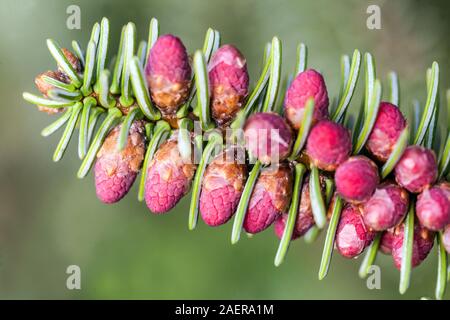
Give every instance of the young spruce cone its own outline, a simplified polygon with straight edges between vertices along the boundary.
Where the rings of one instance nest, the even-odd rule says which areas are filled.
[[[387,255],[391,255],[392,253],[392,244],[394,237],[394,232],[395,228],[391,228],[393,229],[389,229],[384,232],[383,233],[380,240],[380,245],[379,250],[383,253]]]
[[[244,57],[238,49],[231,45],[224,45],[217,50],[213,55],[208,65],[210,90],[211,94],[211,109],[212,117],[219,127],[225,127],[234,119],[236,114],[241,108],[248,93],[249,79],[246,61]]]
[[[249,153],[264,164],[277,163],[285,159],[289,156],[293,142],[292,132],[285,119],[276,113],[266,112],[252,114],[247,120],[244,127],[244,135],[246,147]]]
[[[310,197],[309,180],[309,176],[304,179],[301,191],[299,207],[298,208],[298,212],[294,229],[291,240],[294,240],[302,236],[308,232],[315,224]],[[285,213],[279,216],[275,222],[274,229],[276,236],[281,239],[284,231],[288,216],[289,215]],[[324,176],[320,175],[320,184],[322,196],[325,196],[325,180]]]
[[[214,158],[205,171],[202,183],[200,199],[200,209],[201,217],[207,225],[214,226],[218,226],[227,222],[233,215],[239,202],[245,183],[247,176],[247,170],[243,159],[235,158],[241,154],[237,147],[232,147],[224,151]]]
[[[385,162],[389,157],[401,133],[406,126],[406,120],[398,107],[388,102],[380,102],[379,111],[373,128],[366,143],[367,150],[380,161]]]
[[[149,58],[145,71],[152,99],[165,118],[172,118],[178,109],[186,100],[189,94],[191,82],[191,69],[187,52],[185,47],[182,42],[178,37],[171,35],[160,36],[150,51]]]
[[[409,204],[409,195],[405,190],[396,184],[387,182],[389,183],[384,183],[378,186],[371,198],[363,204],[363,213],[364,223],[369,227],[377,231],[381,231],[389,229],[399,224],[405,216],[407,212]]]
[[[421,262],[425,260],[432,248],[434,243],[434,239],[435,233],[427,229],[419,224],[416,224],[414,228],[413,244],[412,261],[412,267],[418,266]],[[404,224],[402,224],[394,230],[394,235],[392,241],[392,255],[394,262],[396,268],[400,270],[403,254],[402,249],[404,237]]]
[[[350,156],[352,149],[352,144],[350,131],[341,125],[329,120],[323,120],[319,122],[312,128],[307,140],[306,153],[313,164],[322,170],[333,171]]]
[[[367,246],[371,243],[375,236],[375,232],[369,229],[364,223],[360,208],[350,204],[346,204],[342,211],[339,223],[336,233],[336,247],[341,255],[347,258],[354,258],[361,254]]]
[[[109,133],[97,155],[97,158],[94,169],[95,184],[97,197],[104,203],[115,203],[124,197],[130,189],[141,167],[145,152],[145,130],[143,121],[135,121],[131,126],[126,146],[123,150],[117,150],[117,142],[120,130],[120,125],[116,127]]]
[[[322,75],[313,69],[308,69],[297,76],[292,82],[286,93],[286,96],[284,106],[286,118],[292,127],[298,130],[302,121],[304,112],[305,105],[308,99],[312,97],[314,100],[315,105],[314,106],[313,123],[328,118],[328,107],[329,103],[326,85]]]
[[[412,193],[421,193],[424,189],[429,187],[436,181],[438,168],[437,169],[436,157],[433,151],[419,146],[409,146],[405,151],[395,168],[395,178],[398,183]]]
[[[276,166],[270,166],[262,170],[253,190],[249,203],[243,226],[248,233],[257,233],[262,231],[269,227],[280,215],[287,212],[291,200],[293,177],[293,169],[291,165],[287,163],[282,163]]]
[[[425,189],[422,193],[418,195],[416,206],[416,214],[421,224],[425,227],[431,230],[436,231],[442,230],[446,225],[450,223],[450,185],[447,181],[428,189]]]
[[[156,152],[148,168],[145,184],[145,199],[147,206],[151,212],[158,214],[167,212],[173,208],[185,194],[189,191],[194,174],[197,166],[191,161],[182,158],[178,148],[178,143],[176,137],[176,133],[171,138],[163,143]]]
[[[374,162],[365,156],[352,156],[337,168],[335,175],[335,180],[337,192],[348,202],[355,204],[363,203],[371,197],[375,190],[379,182],[378,168]]]

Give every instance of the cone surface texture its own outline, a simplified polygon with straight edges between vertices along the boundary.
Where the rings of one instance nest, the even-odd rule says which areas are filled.
[[[282,214],[287,212],[290,203],[292,191],[292,183],[293,171],[291,166],[287,163],[283,163],[274,167],[268,167],[262,171],[256,183],[252,194],[250,200],[244,222],[244,229],[250,233],[257,233],[263,231],[268,227]]]
[[[236,156],[237,148],[230,148],[218,155],[206,169],[202,183],[200,202],[200,211],[203,221],[210,226],[218,226],[227,222],[234,214],[240,199],[245,183],[247,176],[247,170],[245,165],[242,160],[237,161]]]
[[[117,142],[120,130],[120,126],[115,127],[108,135],[98,153],[94,169],[95,184],[97,197],[104,203],[113,203],[118,201],[126,195],[131,187],[141,167],[144,158],[145,150],[145,146],[144,125],[142,121],[137,121],[132,124],[127,140],[127,144],[123,150],[117,150]]]
[[[163,114],[165,116],[171,117],[186,100],[188,98],[191,82],[191,69],[187,52],[182,42],[178,37],[171,35],[162,35],[155,43],[150,51],[148,63],[146,67],[145,72],[152,99]]]
[[[249,79],[246,61],[243,55],[238,49],[231,45],[224,45],[214,53],[208,66],[210,91],[211,95],[211,109],[212,117],[219,127],[227,126],[234,118],[236,114],[241,108],[248,93]]]
[[[367,150],[379,160],[385,162],[389,157],[399,137],[406,125],[406,120],[398,107],[393,104],[386,102],[380,102],[379,111],[373,128],[366,143]]]
[[[419,146],[409,146],[405,151],[395,168],[395,176],[397,183],[413,193],[420,193],[426,188],[432,185],[436,180],[438,167],[437,169],[436,157],[433,151]]]
[[[175,138],[171,138],[160,146],[149,166],[145,186],[145,199],[147,206],[151,212],[158,214],[167,212],[172,209],[189,190],[196,168],[192,161],[186,161],[182,158],[178,148],[178,143]]]
[[[318,72],[312,69],[308,69],[298,75],[293,81],[287,91],[286,94],[284,106],[285,110],[285,115],[291,126],[297,130],[299,129],[304,115],[304,109],[307,101],[310,97],[314,99],[314,107],[313,122],[315,122],[328,118],[328,107],[329,103],[326,85],[322,75]]]

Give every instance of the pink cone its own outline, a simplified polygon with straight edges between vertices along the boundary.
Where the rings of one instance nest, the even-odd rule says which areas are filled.
[[[395,176],[397,183],[413,193],[420,193],[426,188],[432,185],[436,181],[437,175],[437,168],[436,157],[433,151],[419,146],[409,146],[405,151],[399,162],[397,164],[395,168]]]
[[[115,127],[109,134],[98,153],[94,169],[95,184],[97,197],[104,203],[114,203],[120,200],[127,194],[133,183],[139,171],[144,158],[145,148],[144,123],[141,121],[136,121],[131,125],[126,147],[120,151],[117,150],[117,141],[120,130],[120,126]]]
[[[422,193],[418,195],[416,206],[416,214],[421,224],[425,227],[431,230],[436,231],[442,230],[446,225],[450,223],[450,183],[442,183],[444,184],[435,186],[429,189],[425,189]]]
[[[252,194],[249,203],[243,226],[248,233],[257,233],[262,231],[269,227],[279,215],[287,212],[290,203],[292,191],[292,182],[293,172],[292,168],[289,164],[283,163],[274,168],[270,167],[263,169],[256,183]]]
[[[208,65],[210,90],[211,94],[211,109],[212,117],[219,126],[223,127],[230,123],[235,117],[236,113],[240,110],[248,93],[249,79],[246,61],[244,57],[238,49],[231,45],[224,45],[217,50],[213,55]]]
[[[383,231],[392,228],[399,224],[407,213],[409,202],[408,192],[399,186],[393,183],[386,183],[377,187],[376,191],[372,196],[363,206],[363,214],[364,222],[367,226],[376,231]]]
[[[323,170],[329,171],[333,171],[350,156],[352,148],[352,143],[350,133],[346,128],[339,124],[328,120],[323,120],[319,122],[312,128],[307,140],[306,152],[313,164]]]
[[[169,116],[173,115],[186,100],[189,94],[191,82],[191,69],[187,52],[182,42],[178,37],[168,34],[159,37],[150,51],[149,59],[145,69],[146,78],[149,86],[152,99],[163,114]]]
[[[346,205],[342,212],[336,234],[336,247],[341,255],[347,258],[353,258],[361,254],[366,247],[371,243],[375,235],[376,234],[365,226],[359,207],[351,205]]]
[[[306,234],[315,224],[314,218],[312,212],[312,207],[310,199],[309,182],[309,176],[304,180],[301,191],[301,196],[295,225],[292,237],[292,241]],[[281,239],[282,235],[284,231],[287,220],[288,215],[283,213],[275,222],[275,233],[277,237]],[[324,196],[325,188],[325,181],[324,176],[320,175],[320,179],[322,195]]]
[[[302,226],[310,225],[312,219],[312,225],[314,225],[314,221],[313,221],[312,217],[308,217],[304,216],[304,217],[297,216],[296,225],[294,228],[291,240],[295,240],[299,238],[305,234],[307,230],[303,232],[302,233],[302,229],[299,233],[299,229],[297,227],[297,223],[298,223]],[[275,221],[274,224],[274,231],[277,238],[281,239],[284,232],[288,217],[288,214],[284,213],[280,215],[279,215]]]
[[[412,267],[415,267],[419,265],[425,260],[432,248],[434,243],[434,238],[435,234],[422,226],[416,224],[414,230],[413,246],[412,259]],[[400,270],[403,255],[402,251],[402,247],[404,238],[404,224],[395,229],[394,236],[392,243],[392,255],[394,262],[396,268]]]
[[[230,148],[217,156],[206,169],[202,183],[202,188],[200,198],[200,210],[201,216],[205,223],[210,226],[218,226],[227,222],[234,214],[240,199],[247,176],[247,170],[245,164],[235,159],[236,148]]]
[[[366,146],[367,150],[379,160],[385,162],[389,157],[401,133],[406,126],[406,120],[397,106],[387,102],[381,102],[380,105],[376,121],[367,141]]]
[[[294,128],[298,130],[300,127],[303,117],[305,105],[309,98],[313,98],[315,103],[314,107],[313,122],[316,122],[328,118],[328,106],[329,102],[326,85],[322,75],[313,69],[309,69],[296,76],[287,91],[284,105],[285,111],[285,115],[290,125]]]
[[[378,168],[371,160],[363,156],[352,156],[337,168],[335,175],[335,180],[337,192],[347,201],[353,203],[361,203],[369,199],[374,192],[379,182]]]
[[[188,191],[189,191],[196,167],[192,161],[185,161],[181,156],[178,149],[178,141],[173,137],[162,144],[159,148],[150,164],[147,172],[147,176],[145,184],[145,201],[150,211],[156,214],[166,213],[175,206]]]
[[[263,164],[277,163],[285,159],[289,156],[293,142],[292,134],[291,130],[286,122],[282,117],[275,113],[263,112],[259,113],[256,113],[249,117],[246,122],[244,128],[244,134],[246,147],[250,154],[258,158]]]
[[[389,229],[383,233],[380,240],[380,244],[379,248],[381,252],[385,254],[390,255],[392,254],[392,244],[394,237],[394,229]]]
[[[443,244],[448,254],[449,252],[450,254],[450,225],[447,225],[444,231],[443,236]]]

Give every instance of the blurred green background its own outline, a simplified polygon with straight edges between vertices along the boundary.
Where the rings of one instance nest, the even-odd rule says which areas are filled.
[[[283,42],[284,74],[293,69],[297,42],[304,41],[309,47],[309,65],[319,69],[324,73],[331,98],[338,92],[340,55],[346,53],[351,54],[354,48],[371,52],[376,56],[378,76],[386,83],[386,73],[392,69],[399,73],[401,84],[401,106],[404,111],[410,109],[412,99],[425,100],[425,70],[435,60],[440,63],[442,89],[449,87],[450,45],[448,38],[450,20],[445,20],[450,7],[449,1],[279,1],[259,0],[193,1],[157,0],[143,1],[59,1],[5,0],[0,11],[1,40],[0,45],[1,94],[3,103],[0,121],[0,298],[22,298],[101,299],[105,298],[186,299],[347,299],[417,299],[423,296],[434,296],[437,257],[434,249],[427,261],[414,271],[410,290],[403,297],[398,294],[398,274],[390,257],[382,256],[377,261],[382,269],[381,290],[368,290],[365,281],[358,278],[357,271],[361,261],[346,260],[335,254],[330,272],[325,281],[318,281],[317,276],[324,236],[311,245],[306,245],[302,239],[292,243],[286,262],[277,269],[272,263],[278,242],[271,229],[251,239],[243,238],[235,247],[230,244],[231,223],[219,228],[208,228],[201,222],[194,233],[187,230],[188,195],[170,214],[162,216],[150,215],[144,204],[136,201],[137,189],[133,188],[127,198],[115,205],[104,205],[96,199],[92,176],[80,181],[75,176],[79,163],[73,142],[63,161],[55,164],[50,159],[60,134],[43,139],[39,131],[52,120],[21,99],[22,91],[35,91],[33,80],[37,73],[54,68],[54,62],[46,48],[45,39],[50,37],[67,47],[73,38],[86,45],[92,24],[105,16],[111,20],[112,52],[116,51],[121,26],[130,20],[136,22],[139,38],[146,39],[149,20],[154,16],[159,19],[162,33],[173,33],[181,37],[190,52],[202,46],[205,30],[211,26],[221,31],[223,42],[236,44],[247,57],[251,79],[257,79],[264,43],[277,34]],[[82,273],[82,290],[66,290],[66,267],[73,264],[80,265]],[[382,30],[368,30],[366,26],[366,10],[369,3],[381,6]],[[66,26],[66,7],[75,3],[81,7],[81,30],[68,30]],[[354,99],[351,108],[360,108],[360,96]],[[443,110],[440,119],[442,125],[447,119]]]

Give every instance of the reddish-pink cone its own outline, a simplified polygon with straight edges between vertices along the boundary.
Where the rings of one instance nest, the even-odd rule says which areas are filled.
[[[392,244],[394,237],[394,229],[390,229],[383,232],[383,233],[380,240],[380,244],[379,249],[380,249],[382,253],[389,255],[393,254],[392,253]]]
[[[175,114],[178,109],[186,100],[189,94],[191,82],[191,68],[189,64],[189,58],[185,47],[180,39],[172,34],[160,36],[150,51],[148,63],[146,66],[145,73],[150,90],[151,96],[157,107],[160,109],[164,116],[171,117]]]
[[[314,107],[313,122],[315,122],[328,118],[328,107],[329,103],[326,85],[322,75],[318,72],[312,69],[308,69],[298,75],[293,81],[287,91],[284,105],[285,111],[285,115],[290,125],[297,130],[300,128],[304,113],[305,105],[309,98],[314,98]]]
[[[371,198],[363,204],[363,214],[364,222],[367,226],[376,231],[383,231],[391,228],[399,224],[407,213],[409,202],[408,192],[399,186],[393,183],[385,183],[379,186],[378,186]]]
[[[145,199],[147,206],[151,212],[158,214],[165,213],[172,209],[189,190],[197,166],[191,161],[183,159],[178,148],[178,143],[174,134],[173,137],[163,143],[155,154],[148,168],[145,186]]]
[[[293,141],[291,129],[285,120],[279,114],[268,112],[263,112],[259,113],[256,113],[249,117],[246,122],[244,128],[244,135],[246,147],[250,154],[257,158],[264,164],[277,163],[287,158],[290,154]]]
[[[447,225],[445,229],[444,230],[442,240],[443,240],[443,244],[448,254],[449,252],[450,254],[450,225]]]
[[[337,192],[347,201],[355,204],[364,202],[370,198],[374,192],[379,182],[379,178],[378,169],[374,162],[363,156],[352,156],[337,168],[335,175],[335,181]]]
[[[416,214],[421,224],[425,227],[431,230],[436,231],[442,230],[447,225],[450,223],[450,185],[448,182],[444,182],[429,189],[425,189],[422,193],[418,195],[416,206]]]
[[[366,143],[367,150],[379,160],[385,162],[389,157],[401,133],[407,124],[405,119],[398,107],[393,104],[386,102],[380,102],[379,111],[375,123]]]
[[[346,128],[339,124],[328,120],[323,120],[319,122],[312,128],[307,140],[306,152],[309,157],[311,162],[320,169],[328,171],[333,171],[350,156],[352,148],[352,143],[350,133]]]
[[[293,171],[291,166],[286,163],[282,163],[275,167],[270,166],[262,170],[253,190],[249,203],[243,226],[248,233],[257,233],[262,231],[269,227],[274,221],[278,217],[283,213],[287,212],[290,203],[292,192],[292,183]]]
[[[431,186],[436,180],[438,171],[435,153],[431,150],[416,145],[414,146],[409,146],[405,151],[395,168],[395,178],[398,183],[412,193],[420,193],[426,188]]]
[[[210,226],[218,226],[227,222],[234,214],[240,199],[245,183],[247,176],[247,170],[243,159],[236,159],[241,153],[238,148],[232,147],[219,154],[209,165],[206,170],[203,178],[200,199],[200,210],[201,216],[205,223]]]
[[[375,233],[365,226],[359,207],[348,204],[343,209],[336,233],[336,247],[341,255],[347,258],[353,258],[361,254],[364,250],[372,241],[374,239]]]
[[[280,239],[282,238],[288,218],[288,214],[286,213],[282,213],[284,214],[279,215],[275,221],[274,224],[274,231],[276,236]],[[314,222],[312,218],[312,224],[311,223],[311,219],[309,219],[313,217],[303,217],[303,219],[299,216],[297,216],[296,225],[294,228],[292,235],[291,240],[295,240],[299,238],[305,234],[307,230],[303,232],[299,232],[298,228],[297,227],[297,223],[298,223],[303,226],[309,225],[314,225]]]
[[[246,61],[244,57],[238,49],[231,45],[224,45],[217,50],[212,56],[208,66],[210,91],[211,97],[211,109],[212,117],[219,127],[223,127],[227,125],[234,119],[236,114],[241,108],[248,93],[249,79]]]
[[[309,182],[309,176],[304,179],[301,191],[301,196],[295,226],[293,231],[292,240],[294,240],[306,234],[315,224],[314,218],[312,212],[312,207],[310,199]],[[288,216],[287,214],[283,214],[279,216],[275,222],[274,230],[277,237],[281,239],[284,231]],[[321,191],[323,196],[325,190],[325,181],[324,176],[320,176]]]
[[[144,158],[145,148],[145,144],[144,125],[143,121],[136,121],[131,126],[126,146],[123,150],[117,150],[117,142],[120,130],[120,126],[115,127],[109,134],[98,153],[94,169],[95,184],[97,197],[104,203],[114,203],[120,200],[127,194],[133,183],[141,167],[142,162]]]
[[[414,230],[413,242],[412,263],[412,267],[418,266],[421,262],[425,260],[432,248],[434,243],[434,239],[435,233],[416,223]],[[394,230],[394,237],[392,243],[392,255],[394,262],[396,268],[400,270],[403,254],[402,249],[404,237],[404,224],[402,224]]]

